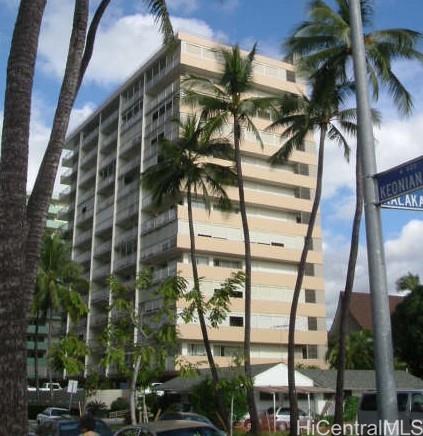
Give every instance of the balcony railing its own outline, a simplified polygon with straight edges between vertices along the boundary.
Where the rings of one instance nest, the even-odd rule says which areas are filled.
[[[114,266],[114,271],[117,271],[124,268],[131,266],[135,266],[136,264],[137,257],[137,253],[135,252],[125,256],[115,259]]]
[[[81,157],[81,167],[84,167],[89,163],[95,158],[97,157],[97,151],[98,151],[96,147],[95,147],[86,154]]]
[[[146,90],[149,90],[154,86],[167,74],[178,64],[178,60],[176,56],[173,56],[169,64],[155,76],[149,81],[146,84]]]
[[[88,181],[96,175],[96,167],[94,166],[89,170],[83,173],[80,178],[80,183],[81,185]]]
[[[175,276],[177,272],[177,267],[176,263],[172,264],[171,264],[164,268],[158,269],[153,272],[152,279],[153,283],[161,282],[161,281],[165,280],[170,277]]]
[[[86,231],[78,233],[75,240],[75,244],[76,246],[81,245],[86,242],[91,241],[92,235],[92,229],[91,229],[86,230]]]
[[[102,290],[97,290],[92,292],[91,297],[91,302],[93,303],[104,302],[108,302],[109,300],[109,290],[107,289],[100,289]]]
[[[104,278],[110,274],[110,266],[109,264],[98,267],[93,268],[93,279],[97,279]]]
[[[112,245],[112,240],[110,239],[104,242],[103,242],[96,246],[95,251],[95,255],[100,255],[111,251]]]
[[[175,220],[176,220],[177,216],[176,209],[172,208],[152,219],[145,221],[142,225],[141,234],[145,234],[155,230]]]
[[[85,145],[89,143],[95,138],[98,136],[99,128],[97,127],[86,136],[84,138],[83,144]]]
[[[168,251],[177,246],[177,237],[173,237],[160,242],[159,243],[149,247],[143,249],[141,255],[141,259],[144,260],[164,253]]]

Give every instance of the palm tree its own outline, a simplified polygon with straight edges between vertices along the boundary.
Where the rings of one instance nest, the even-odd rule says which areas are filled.
[[[284,44],[288,56],[297,60],[298,69],[308,76],[310,71],[318,75],[327,68],[336,69],[336,78],[343,82],[348,81],[352,63],[352,51],[349,6],[349,0],[336,0],[336,10],[323,0],[311,0],[308,8],[310,18],[299,25]],[[369,80],[375,99],[379,96],[380,88],[384,88],[392,97],[400,112],[410,114],[413,106],[411,95],[399,80],[392,69],[392,61],[397,60],[416,60],[423,61],[423,54],[417,50],[417,46],[423,35],[419,32],[408,29],[395,28],[368,32],[364,34],[367,67]],[[365,28],[369,29],[372,25],[373,7],[374,0],[361,0],[362,21]]]
[[[212,198],[216,198],[220,205],[228,209],[230,202],[223,186],[234,182],[235,175],[230,167],[210,162],[209,158],[231,158],[233,153],[230,143],[223,139],[213,137],[220,123],[213,120],[206,122],[203,117],[192,115],[179,124],[181,130],[179,138],[174,141],[166,139],[161,140],[158,163],[146,170],[142,176],[142,182],[147,190],[151,192],[154,204],[159,207],[169,198],[173,200],[180,198],[181,193],[186,193],[190,238],[190,253],[194,284],[193,293],[205,349],[215,388],[218,389],[219,378],[209,339],[200,289],[200,279],[198,274],[192,202],[193,198],[201,196],[206,206],[210,210]],[[228,429],[228,418],[221,395],[218,395],[219,401],[219,412]]]
[[[372,333],[368,330],[362,330],[360,331],[353,332],[346,337],[345,342],[345,368],[354,370],[361,369],[374,369],[374,352],[373,348],[374,346]],[[332,347],[328,350],[326,358],[331,368],[337,368],[339,363],[339,343],[335,342]]]
[[[309,5],[309,20],[300,24],[289,39],[284,44],[289,56],[298,59],[298,68],[308,75],[310,71],[318,75],[324,68],[329,67],[337,70],[337,80],[346,81],[352,65],[352,51],[349,6],[348,0],[336,0],[336,10],[322,0],[312,0]],[[369,80],[373,91],[373,96],[377,99],[381,87],[385,88],[392,97],[401,114],[409,115],[413,109],[412,97],[392,70],[392,61],[397,60],[423,60],[423,54],[415,48],[422,37],[421,33],[408,29],[397,28],[378,31],[369,31],[364,37],[366,52],[366,57]],[[343,363],[345,358],[344,341],[344,334],[346,327],[346,315],[348,311],[354,280],[354,274],[358,249],[359,231],[363,206],[361,181],[356,180],[356,207],[353,224],[350,251],[344,296],[342,303],[339,335],[340,349],[335,411],[335,423],[342,426],[343,420]],[[362,22],[367,29],[372,26],[373,6],[372,0],[361,0]],[[356,178],[361,174],[357,158]]]
[[[274,99],[263,97],[251,97],[247,95],[253,93],[253,64],[256,52],[256,44],[247,56],[243,56],[238,45],[228,49],[223,49],[219,51],[224,63],[223,70],[216,83],[210,80],[193,76],[189,76],[184,82],[188,87],[185,99],[200,106],[209,117],[216,117],[225,123],[231,122],[233,126],[233,132],[236,170],[238,186],[239,204],[243,230],[245,258],[245,317],[244,340],[244,365],[246,378],[252,380],[250,349],[251,335],[251,258],[250,235],[245,202],[244,181],[241,160],[241,150],[242,128],[252,131],[261,145],[263,145],[259,132],[252,119],[259,109],[268,109]],[[251,431],[255,434],[259,432],[259,421],[255,403],[253,387],[249,385],[247,389],[247,397],[251,422]]]
[[[0,313],[0,341],[3,345],[3,351],[0,356],[0,367],[8,369],[0,371],[0,420],[6,434],[27,434],[27,395],[26,338],[27,316],[30,310],[38,268],[41,243],[50,200],[52,193],[62,149],[72,109],[87,66],[92,56],[97,29],[110,0],[100,0],[88,29],[89,2],[85,0],[75,2],[71,35],[65,71],[59,96],[48,146],[29,201],[26,197],[29,149],[28,145],[33,83],[40,30],[47,0],[34,0],[30,2],[20,2],[9,52],[4,102],[4,116],[0,156]],[[157,21],[166,43],[174,37],[165,0],[144,0],[144,4]]]
[[[356,132],[356,109],[341,109],[352,88],[350,84],[335,85],[334,77],[335,71],[327,70],[322,76],[316,77],[312,82],[312,89],[311,96],[287,94],[281,97],[275,120],[269,128],[273,129],[277,127],[284,129],[281,136],[286,139],[282,147],[272,157],[272,163],[284,162],[298,146],[304,146],[307,136],[311,133],[318,132],[320,137],[319,142],[316,190],[307,228],[303,249],[301,254],[291,308],[290,315],[288,339],[288,375],[290,410],[290,426],[292,435],[297,434],[298,409],[295,382],[295,327],[298,303],[305,273],[307,257],[312,245],[312,236],[321,198],[325,143],[327,139],[334,141],[343,149],[344,155],[348,159],[350,149],[347,141],[340,129],[354,136]]]
[[[51,347],[52,325],[54,313],[61,310],[68,314],[72,321],[76,321],[82,316],[86,315],[88,311],[87,307],[80,295],[81,292],[85,292],[88,288],[88,282],[82,278],[80,266],[72,261],[70,257],[70,251],[64,240],[56,233],[44,235],[43,243],[41,253],[41,259],[36,284],[36,288],[33,301],[33,309],[38,319],[48,323],[48,333],[47,348],[50,352]],[[50,366],[48,366],[49,382],[53,381]],[[38,340],[36,336],[35,340],[36,344]]]

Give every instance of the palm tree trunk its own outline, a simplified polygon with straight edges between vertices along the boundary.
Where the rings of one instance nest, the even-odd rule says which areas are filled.
[[[35,337],[34,344],[34,374],[35,380],[36,396],[38,402],[39,400],[39,379],[38,358],[38,346],[39,324],[39,313],[37,309],[36,313],[34,339]]]
[[[134,366],[131,382],[130,389],[130,406],[131,424],[133,425],[137,424],[136,409],[136,386],[139,372],[141,364],[141,356],[137,356]]]
[[[49,355],[51,347],[51,338],[52,334],[51,330],[52,318],[52,309],[49,309],[48,331],[48,336],[47,351],[48,349],[47,356],[47,363],[46,361],[47,366],[49,383],[50,383],[50,398],[53,399],[52,370],[49,361]]]
[[[26,229],[26,192],[28,163],[27,159],[33,82],[40,27],[46,4],[46,0],[21,1],[14,29],[8,61],[4,105],[4,113],[0,156],[0,336],[0,417],[1,427],[0,434],[22,436],[27,434],[27,376],[26,353],[27,318],[29,307],[23,304],[25,289],[23,283],[25,260],[24,240]]]
[[[346,332],[347,316],[350,304],[354,281],[356,264],[358,252],[361,219],[363,210],[363,186],[359,152],[359,148],[357,145],[356,160],[356,203],[352,229],[351,242],[345,288],[344,294],[341,301],[341,310],[338,343],[338,357],[337,380],[335,402],[335,423],[342,427],[343,423],[344,384],[344,376],[346,360]]]
[[[228,415],[224,403],[224,399],[219,387],[219,376],[211,349],[203,308],[199,302],[197,305],[197,311],[205,349],[211,373],[218,404],[217,404],[220,417],[226,427],[227,432],[229,429],[229,424]],[[188,217],[189,221],[190,241],[190,254],[193,274],[194,286],[195,291],[200,297],[200,284],[197,265],[196,256],[195,236],[192,206],[192,196],[190,188],[188,188],[187,195]]]
[[[71,34],[65,72],[54,117],[52,129],[48,144],[27,206],[27,215],[28,231],[25,250],[26,258],[25,289],[32,289],[34,285],[40,253],[41,243],[47,217],[48,209],[56,177],[58,167],[72,108],[74,104],[80,82],[80,72],[86,37],[89,8],[89,0],[76,0]],[[27,292],[29,299],[33,293]]]
[[[298,408],[297,395],[295,381],[295,326],[297,313],[298,303],[305,272],[307,257],[312,241],[313,232],[321,197],[324,156],[324,148],[327,129],[327,125],[320,126],[320,135],[318,159],[317,177],[316,190],[305,239],[298,269],[297,278],[294,291],[290,314],[288,341],[288,381],[290,409],[290,436],[297,436],[298,416]]]
[[[241,129],[238,117],[234,114],[233,118],[234,130],[234,137],[235,159],[238,185],[240,209],[243,230],[245,258],[245,305],[244,338],[244,360],[245,376],[249,382],[246,388],[247,394],[247,399],[251,424],[251,433],[258,434],[260,430],[259,425],[259,421],[254,394],[254,387],[252,383],[251,358],[250,350],[251,338],[251,252],[249,228],[246,210],[244,188],[242,168],[240,147]]]

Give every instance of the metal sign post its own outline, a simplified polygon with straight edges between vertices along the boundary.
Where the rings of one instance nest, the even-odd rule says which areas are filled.
[[[389,423],[397,421],[397,401],[394,374],[391,328],[384,249],[381,226],[380,212],[377,196],[377,185],[374,176],[376,172],[376,161],[367,80],[367,71],[361,14],[360,0],[350,0],[349,4],[350,10],[351,32],[358,113],[358,144],[360,148],[363,173],[365,216],[369,274],[370,287],[372,302],[373,323],[375,347],[376,384],[378,395],[378,403],[379,419]]]

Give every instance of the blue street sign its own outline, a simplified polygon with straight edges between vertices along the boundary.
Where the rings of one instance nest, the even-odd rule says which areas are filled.
[[[417,158],[383,172],[375,175],[378,186],[379,203],[384,203],[392,199],[399,197],[408,193],[416,191],[423,188],[423,155]]]
[[[392,199],[380,205],[384,208],[398,209],[415,210],[423,210],[423,190],[419,190],[419,191],[400,196],[400,197]]]

